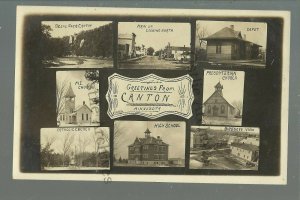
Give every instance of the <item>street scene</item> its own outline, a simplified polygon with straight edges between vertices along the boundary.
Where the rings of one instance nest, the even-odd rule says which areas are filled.
[[[40,146],[41,162],[41,169],[46,171],[63,170],[98,170],[109,169],[110,152],[109,151],[109,128],[103,127],[75,127],[73,128],[42,128],[40,134],[41,142]]]
[[[82,126],[100,126],[99,91],[99,82],[98,84],[99,70],[87,70],[85,71],[60,71],[56,72],[56,101],[57,127]]]
[[[128,121],[115,121],[114,126],[114,166],[127,167],[125,166],[142,167],[185,167],[185,122],[159,121],[135,121],[131,123]]]
[[[113,52],[112,37],[112,22],[98,21],[43,21],[41,24],[42,31],[41,32],[41,42],[44,48],[41,52],[42,56],[42,63],[44,67],[57,68],[102,68],[113,67],[113,60],[112,56]]]
[[[186,70],[190,69],[191,51],[190,45],[191,43],[190,23],[165,23],[143,22],[120,22],[118,26],[118,68],[135,69],[169,69]]]
[[[196,22],[196,57],[195,55],[196,62],[196,66],[229,66],[253,68],[265,68],[266,64],[266,55],[267,33],[267,23],[245,22],[223,21],[206,21],[200,20]]]
[[[202,124],[209,125],[224,125],[241,126],[242,122],[243,108],[244,82],[244,72],[240,71],[211,70],[204,70],[204,77],[203,96],[202,119]]]
[[[230,170],[258,170],[259,154],[259,128],[239,127],[196,126],[192,126],[191,129],[190,166],[190,169],[207,169]]]

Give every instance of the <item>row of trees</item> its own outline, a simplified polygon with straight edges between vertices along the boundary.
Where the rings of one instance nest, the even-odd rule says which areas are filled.
[[[108,134],[101,129],[96,129],[96,132],[90,138],[79,135],[76,139],[75,134],[71,133],[67,133],[57,142],[60,142],[60,150],[56,149],[60,153],[54,152],[52,145],[59,139],[55,136],[49,137],[46,136],[44,139],[44,143],[41,148],[41,167],[63,167],[71,165],[74,165],[79,167],[84,166],[101,166],[104,164],[108,164],[109,159],[108,152],[104,151],[100,152],[101,149],[105,149],[103,145],[109,144],[109,138]],[[93,145],[93,152],[87,152],[86,150],[89,145]]]

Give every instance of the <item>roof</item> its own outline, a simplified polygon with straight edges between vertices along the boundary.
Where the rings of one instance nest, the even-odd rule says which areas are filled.
[[[209,99],[211,98],[215,95],[219,95],[223,100],[225,100],[226,103],[233,108],[236,108],[228,102],[217,90],[202,104],[206,104]]]
[[[92,110],[85,104],[81,105],[80,105],[75,108],[75,111],[77,111],[81,109],[83,107],[89,108],[87,109],[90,110],[92,113]]]
[[[143,138],[138,138],[137,136],[133,144],[129,145],[130,146],[138,145],[153,144],[158,144],[169,145],[164,142],[162,140],[160,144],[159,141],[160,140],[154,137],[150,136],[151,137]]]
[[[224,27],[224,28],[209,36],[205,38],[202,38],[202,40],[207,40],[224,39],[233,39],[242,41],[246,42],[251,43],[253,44],[261,47],[261,45],[256,44],[252,42],[248,41],[242,38],[241,31],[236,31],[231,28],[227,27]]]
[[[171,46],[169,47],[171,50],[184,51],[190,51],[190,47],[186,47],[176,46]]]
[[[231,146],[232,146],[242,149],[250,151],[258,151],[259,149],[259,147],[255,145],[242,143],[232,143]]]
[[[129,33],[126,33],[122,34],[118,34],[118,39],[132,39],[133,35],[135,36],[135,34],[134,33],[128,34]]]
[[[75,95],[71,85],[71,82],[69,86],[69,87],[64,97],[66,97],[73,98],[77,96]]]

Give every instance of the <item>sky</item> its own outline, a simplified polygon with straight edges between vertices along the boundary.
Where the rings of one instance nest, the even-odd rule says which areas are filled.
[[[54,151],[56,153],[62,153],[63,143],[64,138],[67,133],[74,135],[74,141],[72,145],[71,144],[72,151],[75,151],[75,145],[78,148],[79,137],[81,137],[81,141],[85,138],[90,141],[85,150],[87,152],[94,152],[94,145],[93,140],[92,138],[95,133],[96,129],[98,132],[100,128],[106,136],[109,137],[109,128],[107,127],[97,127],[99,128],[91,127],[79,127],[82,128],[86,128],[86,130],[84,131],[58,131],[64,129],[62,128],[42,128],[41,131],[41,145],[43,148],[47,141],[47,137],[48,138],[56,137],[51,147]],[[108,143],[107,142],[103,143],[103,147],[107,147]]]
[[[71,84],[72,88],[76,96],[75,99],[75,109],[78,105],[82,105],[84,100],[87,106],[88,105],[90,108],[90,105],[88,93],[94,90],[83,89],[79,89],[83,86],[85,86],[89,83],[91,83],[91,82],[85,79],[85,71],[60,71],[56,72],[56,81],[59,83],[61,83],[66,80],[67,87],[66,88],[66,93],[68,89],[71,82]],[[82,85],[79,86],[76,82],[80,82],[80,80]]]
[[[190,47],[191,40],[190,23],[168,23],[146,22],[119,22],[118,28],[119,34],[127,34],[136,33],[136,42],[138,46],[143,44],[147,47],[153,47],[155,51],[162,49],[170,42],[171,46],[184,46]],[[149,29],[159,29],[161,32],[145,32]],[[163,29],[172,29],[174,32],[162,32],[162,28]],[[138,28],[138,25],[146,25],[147,28]],[[152,28],[148,27],[152,25]]]
[[[163,141],[169,145],[169,158],[180,158],[185,159],[185,136],[186,128],[184,122],[180,122],[148,121],[115,121],[115,127],[120,131],[122,131],[119,137],[114,139],[115,140],[114,147],[114,154],[117,159],[121,156],[123,158],[128,158],[128,145],[132,144],[136,137],[142,138],[146,137],[144,132],[148,127],[151,132],[151,136],[155,137],[160,136]],[[164,124],[162,125],[171,124],[179,124],[180,127],[172,128],[154,128],[154,124]]]
[[[222,29],[225,27],[230,27],[230,25],[234,25],[234,30],[237,31],[241,31],[243,38],[245,33],[246,35],[246,40],[253,42],[262,46],[263,49],[266,49],[267,33],[267,25],[266,23],[248,22],[243,22],[223,21],[204,21],[200,20],[202,21],[197,21],[197,26],[200,25],[200,27],[206,27],[208,34],[206,37],[213,34]],[[249,28],[259,28],[258,31],[252,31],[246,30]],[[196,35],[196,47],[199,46],[198,40]]]
[[[204,78],[203,99],[203,103],[212,95],[215,90],[214,86],[220,81],[221,85],[223,85],[223,96],[228,102],[232,104],[233,101],[243,101],[244,91],[244,72],[240,71],[236,71],[235,70],[237,79],[235,80],[223,80],[223,75],[207,75],[206,71],[222,71],[220,70],[205,70],[204,73]],[[228,77],[226,76],[224,76],[224,77]]]
[[[51,27],[52,31],[50,32],[51,36],[55,38],[60,37],[61,39],[61,37],[73,35],[82,31],[85,31],[94,29],[110,23],[112,23],[108,21],[42,21],[43,26],[44,25],[48,25]]]

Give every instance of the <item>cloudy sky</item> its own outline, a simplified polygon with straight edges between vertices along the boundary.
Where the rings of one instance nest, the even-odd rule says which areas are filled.
[[[113,139],[115,140],[114,147],[114,153],[117,160],[120,156],[123,158],[128,158],[128,145],[132,144],[136,137],[142,138],[146,137],[144,132],[148,127],[151,132],[151,136],[155,137],[160,136],[165,143],[169,144],[169,158],[180,158],[185,159],[185,136],[186,128],[184,122],[175,122],[153,121],[115,121],[115,130],[121,131],[120,137]],[[172,128],[155,128],[155,124],[160,124],[164,125],[169,124],[179,124],[180,127]]]
[[[56,153],[62,153],[63,146],[63,142],[66,135],[67,134],[73,135],[74,139],[72,144],[71,147],[72,151],[75,151],[75,147],[76,145],[78,149],[79,143],[79,137],[82,142],[84,139],[89,142],[88,143],[85,150],[87,152],[94,152],[94,148],[95,148],[93,140],[93,135],[98,131],[101,129],[104,134],[108,137],[109,137],[109,128],[107,127],[97,127],[99,128],[91,127],[83,127],[87,129],[83,131],[58,131],[63,129],[59,128],[42,128],[41,131],[40,135],[41,141],[41,146],[44,147],[47,142],[47,140],[54,137],[55,139],[51,147],[54,151]],[[107,148],[108,144],[109,143],[102,141],[104,142],[102,145]]]
[[[67,85],[66,93],[68,89],[70,84],[71,84],[73,90],[76,96],[75,99],[75,109],[78,105],[82,105],[84,100],[87,106],[88,105],[90,108],[90,105],[88,93],[94,90],[82,89],[82,86],[86,86],[88,83],[92,83],[90,81],[86,80],[85,76],[85,71],[59,71],[57,72],[56,73],[56,79],[57,83],[61,83],[65,81],[67,82],[65,82]],[[80,80],[82,85],[78,85],[79,81],[80,82]]]
[[[215,90],[214,86],[220,81],[220,82],[223,86],[223,95],[228,102],[231,103],[234,101],[243,101],[244,85],[244,72],[240,71],[236,71],[235,70],[237,79],[235,80],[223,80],[223,76],[221,75],[207,75],[206,71],[221,71],[219,70],[205,70],[204,73],[204,78],[203,99],[203,103],[213,94]]]
[[[190,23],[171,23],[137,22],[120,22],[118,28],[119,34],[127,34],[136,33],[136,42],[138,46],[143,44],[147,47],[153,47],[155,51],[162,49],[170,42],[171,46],[186,46],[190,47],[191,40]],[[172,29],[174,32],[146,32],[150,29],[160,30],[165,29]],[[138,28],[138,25],[146,25],[147,28]]]
[[[50,32],[51,36],[55,38],[60,37],[68,36],[73,35],[82,31],[85,31],[94,29],[110,23],[112,22],[102,21],[44,21],[43,20],[42,25],[48,25],[51,27],[52,31]]]
[[[234,30],[237,31],[241,31],[243,38],[245,33],[246,35],[246,40],[253,42],[262,46],[263,49],[266,49],[267,33],[267,25],[266,23],[248,22],[243,22],[223,21],[204,21],[200,20],[202,21],[197,21],[197,26],[199,26],[207,29],[207,31],[208,35],[206,37],[213,34],[222,29],[225,27],[230,27],[230,25],[234,25]],[[258,28],[258,31],[249,31],[248,28]],[[196,46],[199,46],[199,41],[196,35]]]

